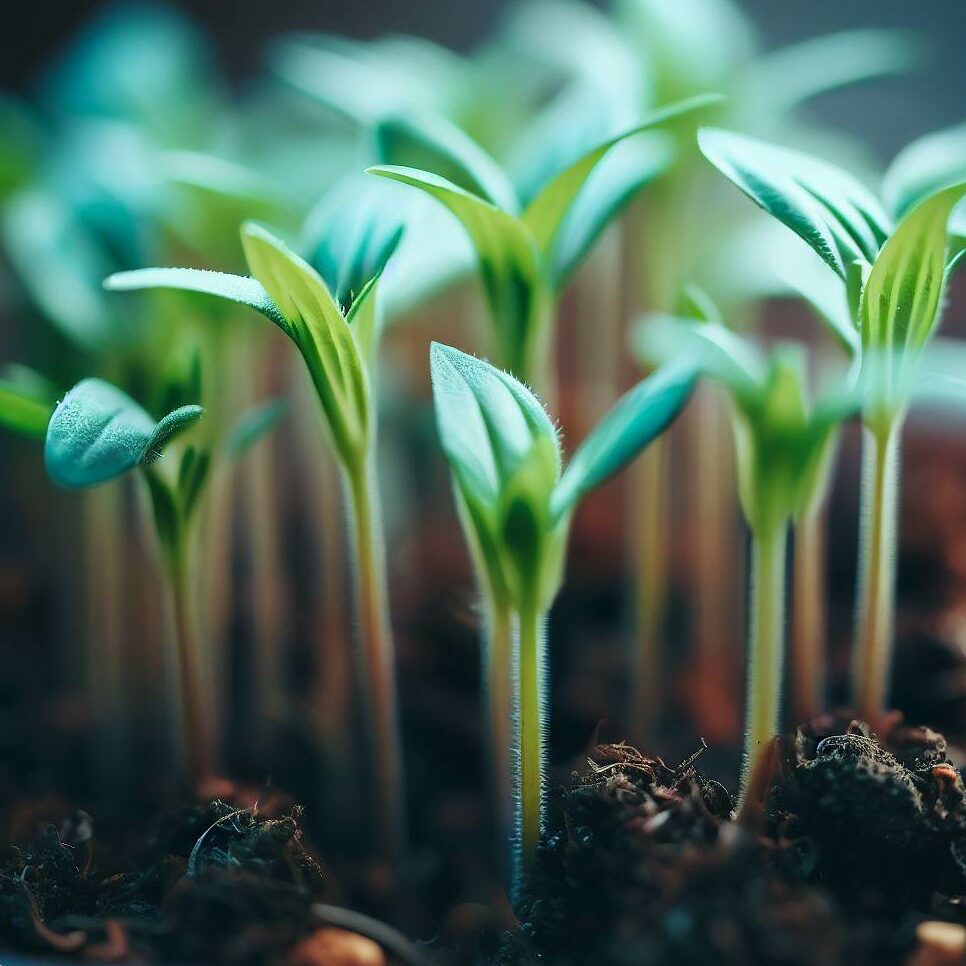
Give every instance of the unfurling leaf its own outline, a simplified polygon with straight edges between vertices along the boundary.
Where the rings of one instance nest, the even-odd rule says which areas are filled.
[[[66,394],[51,416],[46,435],[45,460],[48,473],[57,484],[71,488],[87,487],[115,478],[141,465],[147,465],[159,458],[165,445],[176,435],[195,423],[203,413],[201,406],[184,406],[168,414],[158,422],[121,390],[102,380],[93,378],[81,381]]]

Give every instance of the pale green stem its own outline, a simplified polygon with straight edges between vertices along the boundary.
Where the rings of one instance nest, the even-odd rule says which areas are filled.
[[[863,479],[860,541],[858,623],[854,671],[854,683],[858,713],[864,720],[878,722],[887,707],[893,641],[894,597],[896,569],[897,503],[899,480],[899,448],[903,419],[897,416],[875,429],[866,427],[863,445]]]
[[[826,631],[825,586],[825,514],[820,509],[805,515],[795,526],[793,576],[794,583],[792,652],[793,656],[793,715],[796,723],[802,723],[812,719],[823,710]]]
[[[494,598],[488,602],[486,615],[483,670],[487,699],[488,750],[490,765],[490,789],[494,820],[494,839],[498,853],[507,854],[506,843],[511,840],[514,793],[514,772],[512,755],[514,722],[513,677],[514,626],[512,610],[504,601]]]
[[[544,667],[544,632],[545,616],[535,606],[519,613],[519,759],[518,828],[519,854],[517,868],[517,884],[524,882],[532,869],[541,836],[544,792],[544,742],[545,720]]]
[[[637,742],[651,740],[662,713],[664,666],[663,632],[667,587],[666,544],[668,453],[665,438],[656,438],[640,459],[638,485],[632,488],[635,505],[632,511],[637,517],[633,530],[637,582],[636,613],[636,630],[637,644],[633,658],[633,671],[630,713],[631,732]]]
[[[787,526],[781,524],[752,533],[751,568],[751,608],[749,634],[745,751],[742,771],[741,786],[743,792],[759,749],[778,733],[780,710],[784,648],[784,579]]]
[[[200,643],[198,638],[189,563],[189,551],[183,530],[165,550],[171,615],[172,646],[169,653],[178,687],[181,712],[181,747],[186,775],[193,788],[216,773],[217,755],[215,733],[210,712],[211,704],[205,699],[204,676]]]
[[[372,747],[371,760],[373,765],[378,813],[376,818],[381,856],[394,866],[402,854],[404,824],[403,777],[395,675],[395,657],[388,610],[385,560],[373,455],[368,460],[346,470],[354,560],[355,598],[362,663],[363,690]]]

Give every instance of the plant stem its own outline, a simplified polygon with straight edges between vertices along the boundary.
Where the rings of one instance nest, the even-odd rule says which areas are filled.
[[[490,764],[490,789],[494,821],[493,831],[497,854],[507,854],[506,843],[511,840],[514,793],[514,772],[511,751],[513,744],[513,671],[514,631],[512,610],[504,601],[494,598],[487,602],[483,671],[487,698],[488,751]],[[507,871],[501,861],[501,871]]]
[[[892,649],[896,563],[895,550],[899,477],[898,453],[903,419],[897,416],[874,428],[866,427],[863,445],[863,484],[860,540],[858,625],[854,674],[857,710],[862,718],[873,723],[880,719],[887,706]]]
[[[535,606],[519,613],[519,758],[518,831],[519,853],[516,874],[517,886],[524,880],[532,868],[542,830],[545,701],[544,694],[544,617]]]
[[[395,658],[388,611],[384,555],[373,454],[367,460],[347,469],[346,477],[353,537],[355,591],[358,625],[363,663],[363,695],[367,705],[378,810],[379,849],[383,857],[395,866],[401,856],[404,824],[403,778],[395,674]]]
[[[806,722],[821,713],[824,703],[824,677],[826,634],[825,588],[825,536],[826,516],[820,509],[805,515],[796,526],[794,543],[793,663],[793,713],[795,722]]]
[[[746,742],[741,783],[743,797],[751,768],[759,749],[777,733],[779,724],[784,644],[784,579],[787,527],[782,523],[752,534],[751,575],[751,608],[748,657],[748,689],[746,709]]]
[[[664,666],[663,631],[667,588],[666,541],[668,454],[665,438],[654,439],[639,461],[639,484],[633,488],[638,519],[633,531],[637,575],[636,618],[637,646],[634,653],[633,678],[630,713],[631,733],[638,742],[652,739],[662,711]]]
[[[214,732],[203,693],[203,675],[201,648],[198,638],[189,576],[188,553],[185,536],[182,530],[168,551],[168,570],[173,619],[174,645],[172,655],[179,687],[182,718],[182,738],[186,771],[193,788],[197,787],[202,781],[215,773],[217,757]]]

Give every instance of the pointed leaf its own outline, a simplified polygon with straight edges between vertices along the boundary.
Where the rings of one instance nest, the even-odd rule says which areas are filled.
[[[706,128],[699,131],[699,145],[706,158],[754,201],[806,241],[841,278],[846,279],[849,265],[858,260],[871,264],[891,230],[890,220],[873,195],[849,174],[814,157],[721,129]]]
[[[722,98],[718,95],[704,94],[673,104],[652,113],[631,129],[605,141],[588,152],[551,180],[530,203],[523,214],[523,221],[533,234],[538,250],[545,256],[550,253],[561,225],[581,189],[595,167],[614,146],[629,137],[661,125],[680,116],[720,102]]]
[[[427,113],[410,112],[385,118],[375,127],[374,134],[380,164],[420,169],[434,173],[512,214],[518,213],[519,205],[515,190],[496,161],[458,127],[444,118]]]
[[[930,195],[905,217],[884,247],[873,267],[863,292],[861,306],[862,346],[891,353],[909,346],[915,351],[924,345],[936,325],[944,288],[948,244],[947,223],[952,210],[966,194],[966,181]]]
[[[117,273],[104,280],[104,287],[111,291],[133,291],[158,288],[178,290],[214,296],[252,308],[272,321],[291,337],[293,333],[278,307],[261,284],[253,278],[205,270],[182,268],[149,268]]]
[[[238,459],[257,442],[273,430],[288,409],[288,401],[281,399],[273,399],[251,408],[241,415],[230,429],[225,445],[226,454],[232,459]]]
[[[140,465],[152,462],[160,456],[162,447],[177,433],[192,425],[204,412],[197,406],[183,407],[157,422],[125,393],[100,379],[85,379],[68,392],[53,413],[47,431],[45,446],[45,461],[48,473],[57,484],[71,488],[88,487],[117,477]]]
[[[369,420],[369,389],[365,364],[350,326],[323,280],[314,269],[262,226],[248,222],[242,229],[243,244],[250,269],[266,290],[285,320],[304,358],[339,456],[345,463],[364,459],[368,446]]]
[[[677,364],[664,367],[629,391],[603,419],[575,453],[553,495],[552,510],[556,517],[563,517],[588,492],[616,473],[631,461],[673,422],[688,400],[695,384],[696,372],[694,366]]]
[[[924,136],[913,142],[899,152],[884,176],[882,190],[883,199],[897,218],[903,217],[923,198],[941,188],[966,179],[966,123]]]

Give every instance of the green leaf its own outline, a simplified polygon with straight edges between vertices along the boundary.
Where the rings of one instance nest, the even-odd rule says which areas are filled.
[[[243,244],[250,269],[263,286],[280,312],[306,363],[337,451],[344,463],[351,463],[364,459],[368,449],[369,431],[369,390],[365,362],[350,326],[323,280],[312,267],[263,227],[247,222],[242,231]]]
[[[441,116],[425,113],[410,112],[383,118],[374,128],[379,164],[414,168],[431,172],[513,214],[519,211],[519,203],[515,190],[496,161],[458,127]]]
[[[200,451],[188,446],[183,456],[179,470],[177,488],[178,500],[184,520],[190,520],[198,506],[208,478],[211,466],[211,454],[206,451]]]
[[[670,141],[657,134],[619,144],[602,160],[589,177],[566,216],[558,231],[553,250],[551,272],[553,287],[560,289],[581,263],[601,235],[640,190],[664,173],[674,160],[674,150]]]
[[[476,250],[481,278],[497,332],[501,361],[515,372],[526,375],[530,367],[528,357],[532,351],[535,304],[540,275],[536,250],[528,232],[517,219],[486,201],[433,174],[406,168],[383,166],[369,169],[370,173],[389,178],[420,189],[439,201],[459,220],[470,237]]]
[[[559,518],[569,512],[585,494],[616,473],[632,460],[673,422],[688,400],[695,384],[696,372],[691,365],[671,365],[663,368],[628,392],[603,419],[575,453],[553,495],[552,506],[554,515]]]
[[[361,175],[352,175],[339,182],[311,212],[305,226],[300,247],[307,260],[320,275],[334,294],[344,314],[371,280],[381,275],[400,243],[404,229],[404,206],[400,205],[402,189]]]
[[[288,322],[279,308],[261,284],[253,278],[212,271],[186,268],[147,268],[138,270],[116,273],[105,279],[104,287],[111,291],[133,291],[149,289],[170,289],[214,296],[252,308],[272,321],[290,336],[294,337]]]
[[[860,318],[863,348],[892,352],[906,348],[917,350],[925,344],[936,325],[944,289],[948,244],[947,223],[953,209],[966,194],[966,181],[930,195],[905,216],[874,264],[862,294]]]
[[[812,156],[724,130],[705,128],[698,133],[699,145],[706,158],[755,202],[805,240],[841,278],[846,279],[851,264],[857,260],[872,264],[891,229],[891,222],[873,195],[849,174]]]
[[[923,58],[922,47],[913,33],[884,29],[854,29],[813,37],[763,55],[753,64],[747,86],[753,97],[759,91],[776,118],[783,120],[794,109],[822,94],[874,78],[908,71],[919,65]]]
[[[927,135],[911,143],[898,154],[888,169],[883,179],[882,194],[887,205],[897,218],[903,217],[923,198],[941,188],[966,179],[966,124],[959,125]]]
[[[8,380],[0,379],[0,425],[21,435],[42,439],[45,435],[54,406],[37,400],[34,395]]]
[[[101,379],[84,379],[70,390],[56,408],[48,425],[45,446],[45,461],[48,473],[56,484],[71,488],[87,487],[118,477],[138,466],[150,464],[159,457],[164,446],[178,433],[189,427],[201,417],[203,410],[198,406],[181,407],[157,422],[125,393]]]
[[[490,506],[495,505],[508,480],[516,473],[540,438],[552,441],[557,453],[557,473],[549,483],[548,492],[553,486],[559,473],[559,450],[556,431],[542,404],[522,383],[486,362],[435,341],[430,350],[431,369],[437,424],[442,445],[465,496]]]
[[[720,95],[704,94],[668,106],[652,113],[632,128],[595,146],[544,186],[523,212],[523,221],[533,234],[538,251],[545,257],[549,256],[561,225],[587,179],[596,166],[614,146],[629,137],[654,128],[683,115],[720,102]]]
[[[225,445],[226,454],[232,459],[238,459],[253,445],[273,430],[288,409],[287,400],[273,399],[255,406],[243,413],[230,429]]]

